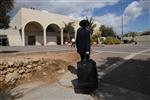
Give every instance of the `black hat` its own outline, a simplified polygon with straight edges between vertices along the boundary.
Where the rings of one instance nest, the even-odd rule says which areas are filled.
[[[81,20],[79,24],[81,27],[86,27],[90,25],[88,24],[90,24],[88,20]]]

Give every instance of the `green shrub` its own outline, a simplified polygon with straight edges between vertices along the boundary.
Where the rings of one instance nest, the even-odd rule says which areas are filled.
[[[103,41],[102,44],[107,44],[105,45],[109,44],[107,45],[116,44],[120,44],[122,42],[120,40],[114,37],[107,37],[106,40]]]

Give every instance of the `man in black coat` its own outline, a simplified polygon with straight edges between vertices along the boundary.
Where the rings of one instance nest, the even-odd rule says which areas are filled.
[[[90,53],[90,32],[87,28],[89,25],[89,21],[87,20],[83,20],[81,21],[80,21],[79,25],[81,26],[77,31],[76,39],[76,43],[77,51],[80,55],[81,59],[81,61],[85,60],[86,55],[88,55],[89,57]]]

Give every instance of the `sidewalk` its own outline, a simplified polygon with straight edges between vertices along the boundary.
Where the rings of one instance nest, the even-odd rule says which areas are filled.
[[[75,75],[68,71],[68,72],[63,75],[61,80],[60,80],[57,82],[53,84],[45,84],[41,82],[37,82],[25,84],[19,86],[15,88],[10,92],[13,97],[14,95],[14,99],[9,99],[10,100],[94,100],[90,95],[82,94],[77,94],[74,92],[74,88],[72,84],[72,80],[76,79],[77,78],[76,75]],[[4,100],[5,99],[0,99],[0,100]],[[7,99],[8,100],[8,97]]]

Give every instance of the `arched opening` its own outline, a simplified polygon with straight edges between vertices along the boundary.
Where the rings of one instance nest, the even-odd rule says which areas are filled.
[[[25,45],[44,45],[43,34],[43,28],[41,24],[37,22],[32,21],[32,22],[27,23],[24,30],[25,34]]]
[[[56,44],[60,45],[61,40],[60,39],[60,34],[61,30],[59,26],[55,24],[51,24],[47,26],[46,31],[46,38],[47,42],[46,40],[47,45],[58,45]]]

